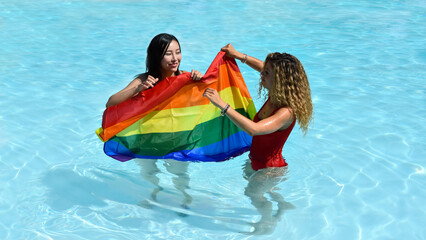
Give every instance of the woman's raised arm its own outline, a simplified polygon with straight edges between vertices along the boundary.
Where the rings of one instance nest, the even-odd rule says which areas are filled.
[[[232,44],[228,44],[220,49],[226,53],[226,56],[234,58],[240,60],[241,62],[246,64],[255,70],[259,72],[261,71],[264,65],[263,61],[251,56],[249,56],[246,54],[236,51],[232,45]]]
[[[158,82],[158,78],[155,78],[149,75],[147,77],[146,74],[142,74],[142,75],[136,78],[123,89],[115,94],[111,96],[106,104],[106,107],[110,107],[118,104],[125,101],[130,98],[137,95],[140,92],[150,88],[153,87],[156,82]]]

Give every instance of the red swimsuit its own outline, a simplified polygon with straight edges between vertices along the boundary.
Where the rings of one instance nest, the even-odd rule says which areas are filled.
[[[282,167],[288,165],[282,155],[282,149],[292,130],[296,121],[295,117],[294,120],[290,126],[284,130],[274,132],[269,134],[263,135],[257,135],[253,137],[249,157],[251,161],[251,165],[254,170],[258,170],[263,168],[272,167]],[[259,122],[258,114],[260,111],[254,116],[254,122]],[[279,109],[275,109],[271,115],[272,115]]]

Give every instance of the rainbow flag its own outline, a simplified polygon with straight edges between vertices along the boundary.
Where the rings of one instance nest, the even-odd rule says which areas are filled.
[[[225,52],[219,52],[202,79],[196,82],[192,80],[189,73],[185,73],[178,76],[164,79],[153,88],[142,92],[136,96],[117,105],[108,108],[104,111],[102,125],[96,132],[104,144],[104,152],[109,156],[122,162],[135,158],[162,159],[173,159],[183,161],[223,161],[241,154],[249,150],[252,138],[234,124],[226,117],[221,116],[220,109],[211,104],[209,100],[202,96],[206,88],[210,87],[218,90],[220,96],[234,109],[248,118],[253,119],[256,110],[243,78],[234,59],[225,56]]]

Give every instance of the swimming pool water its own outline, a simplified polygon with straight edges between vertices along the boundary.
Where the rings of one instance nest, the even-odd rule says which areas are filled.
[[[426,86],[424,77],[426,72],[426,4],[422,1],[259,1],[218,1],[57,0],[23,1],[1,0],[0,8],[0,239],[328,239],[426,239],[425,177],[426,153]],[[146,48],[151,38],[161,32],[173,33],[180,40],[183,54],[181,69],[205,71],[221,47],[230,42],[239,50],[262,59],[271,51],[288,52],[298,57],[304,65],[310,81],[315,113],[313,124],[305,138],[296,127],[284,148],[284,154],[289,164],[287,171],[269,194],[248,194],[250,188],[266,188],[276,180],[261,179],[257,182],[244,180],[242,168],[247,159],[247,154],[226,162],[216,163],[191,163],[187,166],[159,161],[155,163],[159,171],[147,177],[138,161],[121,163],[106,156],[94,131],[100,126],[102,114],[108,97],[125,86],[136,74],[143,72]],[[263,100],[256,98],[259,75],[245,65],[238,63],[259,110]],[[159,180],[158,187],[146,177]],[[152,196],[156,189],[160,189],[154,202]]]

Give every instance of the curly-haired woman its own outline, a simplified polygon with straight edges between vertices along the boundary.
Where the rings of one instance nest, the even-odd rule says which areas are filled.
[[[308,79],[303,67],[299,60],[295,57],[286,53],[271,53],[267,55],[265,62],[237,51],[234,48],[230,43],[221,49],[227,56],[240,60],[261,73],[261,79],[259,93],[263,88],[267,90],[267,99],[263,106],[255,116],[253,121],[243,116],[233,109],[225,102],[220,97],[216,90],[209,88],[204,92],[204,96],[208,98],[215,106],[220,108],[225,115],[239,127],[253,137],[252,145],[249,156],[252,168],[256,171],[260,169],[272,167],[283,167],[287,165],[282,155],[282,149],[297,120],[297,121],[305,135],[308,129],[308,126],[312,118],[313,107]]]

